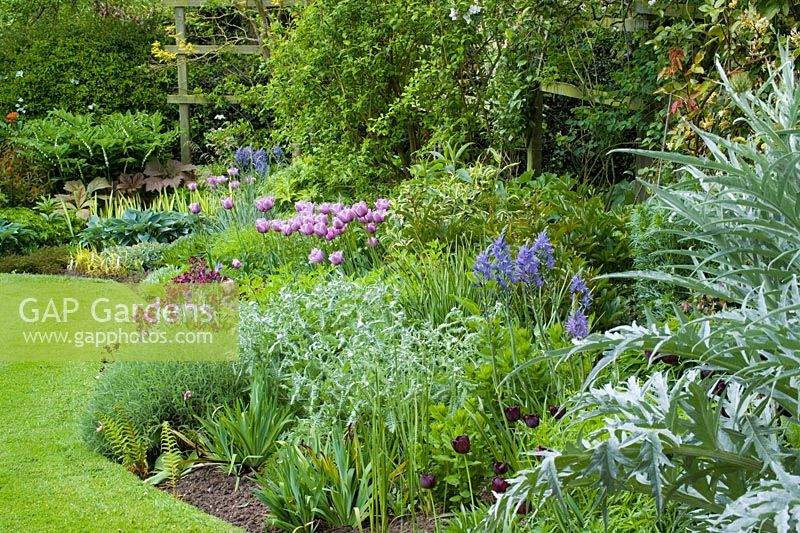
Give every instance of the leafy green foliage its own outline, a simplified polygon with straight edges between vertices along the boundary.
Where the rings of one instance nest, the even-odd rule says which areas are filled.
[[[116,409],[123,408],[126,415],[136,424],[145,428],[154,428],[166,420],[173,428],[192,427],[196,417],[221,405],[234,404],[242,395],[246,385],[230,363],[165,361],[161,362],[120,362],[105,365],[81,422],[81,431],[84,438],[92,448],[107,453],[108,447],[95,431],[98,424],[98,413],[114,413]],[[148,448],[152,452],[158,449],[158,441],[151,441]],[[183,399],[187,390],[192,392],[191,398]]]
[[[178,445],[177,439],[173,430],[168,422],[164,421],[161,425],[161,431],[160,444],[161,454],[157,463],[166,478],[166,483],[171,489],[174,496],[177,496],[177,481],[184,468],[184,461]]]
[[[332,430],[327,439],[316,438],[312,446],[300,445],[288,446],[281,450],[277,464],[267,469],[258,479],[259,489],[254,493],[271,510],[266,522],[285,531],[315,531],[317,519],[331,526],[360,528],[363,522],[369,519],[373,487],[369,484],[371,464],[365,464],[357,434],[352,428],[345,432],[339,427]]]
[[[19,255],[15,254],[0,256],[0,273],[61,274],[66,270],[70,260],[70,251],[68,247],[63,246],[61,247],[46,247],[40,248],[26,255]]]
[[[185,213],[171,212],[158,212],[150,210],[141,211],[130,209],[125,211],[121,217],[103,220],[93,217],[89,220],[89,226],[80,233],[80,239],[83,245],[101,246],[111,244],[130,246],[139,243],[168,243],[190,233],[194,225],[194,221],[191,215]]]
[[[122,409],[115,409],[113,413],[107,414],[101,412],[98,416],[100,423],[96,431],[102,434],[116,459],[131,472],[143,478],[148,474],[149,468],[147,457],[148,446],[150,440],[146,430],[133,421]]]
[[[746,140],[733,140],[696,129],[710,155],[709,159],[670,153],[645,153],[682,166],[685,179],[673,188],[650,186],[656,201],[668,207],[679,222],[669,230],[675,237],[700,242],[700,246],[668,251],[689,259],[661,267],[662,271],[629,273],[628,277],[663,282],[711,299],[716,305],[691,317],[676,307],[671,325],[623,326],[559,353],[567,359],[582,351],[602,351],[604,355],[587,379],[589,390],[574,402],[578,422],[602,417],[604,426],[560,452],[545,453],[540,467],[525,473],[492,513],[494,523],[508,523],[513,504],[533,491],[558,498],[573,486],[595,481],[601,485],[600,503],[619,489],[652,494],[659,512],[669,500],[702,513],[710,525],[756,529],[774,526],[778,532],[796,528],[798,511],[793,479],[786,471],[796,462],[796,452],[785,444],[778,421],[781,415],[796,416],[798,412],[795,377],[799,325],[796,311],[799,300],[797,251],[800,247],[799,186],[797,160],[798,126],[800,119],[800,86],[792,58],[782,49],[782,62],[769,81],[756,91],[737,91],[717,64],[726,90],[752,131]],[[644,351],[674,355],[686,365],[698,365],[673,381],[660,371],[643,380],[632,377],[620,385],[596,385],[600,378],[609,376],[612,364],[643,355]]]
[[[28,252],[46,246],[55,246],[67,243],[71,240],[70,228],[63,217],[55,217],[51,219],[47,219],[40,214],[28,208],[16,207],[0,209],[0,222],[5,229],[2,233],[6,239],[0,238],[3,244],[1,251],[5,253],[20,252]]]
[[[249,400],[247,404],[239,400],[199,419],[201,427],[199,445],[206,460],[229,464],[229,472],[235,472],[239,475],[246,471],[258,471],[277,449],[277,442],[290,420],[290,410],[278,395],[273,383],[257,376],[252,383]]]
[[[78,113],[85,112],[89,105],[104,113],[134,109],[165,112],[169,109],[164,98],[173,74],[152,69],[147,65],[150,46],[160,33],[158,17],[149,16],[130,18],[115,16],[99,16],[90,10],[72,14],[66,9],[56,14],[45,9],[34,13],[27,7],[18,9],[4,7],[16,17],[28,10],[30,17],[22,17],[0,35],[0,63],[3,67],[0,89],[0,108],[8,112],[22,99],[27,115],[42,116],[51,110],[59,108]]]
[[[87,182],[96,177],[101,176],[109,180],[126,171],[137,171],[143,168],[150,158],[159,158],[168,153],[177,137],[177,129],[166,129],[163,117],[160,113],[137,112],[113,113],[107,115],[75,114],[60,110],[53,110],[45,118],[26,121],[13,138],[13,142],[39,163],[50,168],[56,180],[79,180]]]

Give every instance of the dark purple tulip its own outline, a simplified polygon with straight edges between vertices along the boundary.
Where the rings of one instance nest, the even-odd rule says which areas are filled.
[[[557,420],[563,418],[566,413],[565,408],[557,405],[550,405],[548,409],[550,414]]]
[[[470,449],[470,438],[466,435],[461,435],[452,440],[451,444],[454,450],[455,451],[460,454],[465,454],[469,453]]]
[[[527,502],[522,502],[517,508],[517,513],[522,515],[527,514],[528,510],[527,509]]]
[[[493,477],[491,484],[492,491],[498,493],[505,493],[510,486],[510,484],[504,479],[500,477]]]
[[[521,416],[521,408],[518,404],[514,406],[505,408],[504,410],[506,419],[510,422],[516,422],[520,420]]]
[[[493,466],[493,470],[496,475],[501,475],[505,474],[508,470],[509,467],[508,464],[501,462],[494,462]]]
[[[668,354],[660,357],[659,360],[666,364],[670,365],[674,365],[678,363],[678,356],[673,354]]]
[[[700,375],[702,379],[707,379],[713,376],[714,375],[714,371],[709,369],[705,369],[701,370]]]
[[[539,415],[535,414],[526,414],[523,418],[525,424],[530,428],[537,428],[540,423],[540,419]]]
[[[420,484],[421,488],[425,489],[430,490],[434,488],[436,484],[436,477],[432,474],[424,474],[424,473],[420,475]]]
[[[723,380],[718,380],[715,384],[712,390],[713,395],[721,397],[725,390],[727,386],[727,382]]]

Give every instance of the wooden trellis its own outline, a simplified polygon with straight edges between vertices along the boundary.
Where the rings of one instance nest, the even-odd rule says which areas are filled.
[[[190,94],[188,83],[188,56],[193,55],[201,55],[222,52],[242,54],[252,54],[261,53],[261,45],[193,45],[186,40],[186,9],[202,7],[210,2],[207,0],[162,0],[164,7],[174,8],[176,44],[164,47],[167,52],[175,54],[177,58],[178,80],[178,94],[167,96],[167,102],[179,106],[181,158],[182,163],[190,163],[191,157],[190,105],[207,105],[210,101],[202,95]],[[534,112],[537,118],[534,122],[528,145],[528,169],[541,173],[542,163],[542,97],[543,93],[596,102],[603,105],[626,106],[634,110],[641,104],[637,102],[619,102],[611,100],[608,96],[600,91],[584,89],[573,84],[561,82],[543,83],[533,98]],[[650,19],[658,14],[645,3],[640,1],[634,4],[631,16],[622,22],[625,31],[629,32],[648,27]],[[231,4],[262,9],[286,7],[295,4],[299,0],[233,0]],[[665,12],[667,16],[679,18],[684,17],[692,18],[695,14],[689,7],[670,8]],[[227,95],[222,98],[232,103],[238,102],[234,96]]]
[[[167,103],[178,104],[180,133],[181,161],[185,163],[191,163],[191,138],[190,105],[206,105],[210,101],[202,95],[190,94],[188,83],[188,56],[193,55],[199,55],[222,52],[241,54],[254,54],[261,53],[261,47],[257,45],[194,45],[188,42],[186,36],[186,9],[202,7],[207,4],[209,0],[161,0],[164,7],[174,8],[176,45],[165,46],[166,52],[176,54],[178,78],[178,93],[167,97]],[[295,0],[241,0],[230,4],[263,9],[272,8],[279,8],[294,4]],[[232,103],[236,103],[236,98],[230,95],[222,97]]]

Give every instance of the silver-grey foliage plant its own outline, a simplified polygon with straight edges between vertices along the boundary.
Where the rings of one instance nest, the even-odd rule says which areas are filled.
[[[721,531],[800,531],[800,479],[797,475],[797,449],[787,443],[783,432],[797,419],[800,402],[800,285],[800,85],[789,49],[781,49],[780,64],[766,83],[757,90],[736,92],[721,66],[717,65],[726,91],[751,133],[746,140],[729,139],[695,129],[707,148],[708,158],[669,153],[639,152],[679,165],[685,177],[677,186],[666,188],[648,185],[655,200],[670,209],[679,229],[672,230],[686,244],[685,249],[668,251],[689,259],[654,272],[633,272],[623,276],[669,283],[717,303],[716,312],[691,317],[676,305],[672,325],[624,325],[554,355],[563,361],[582,351],[602,351],[603,356],[587,379],[585,390],[570,405],[574,425],[590,421],[588,433],[564,450],[539,452],[540,464],[519,474],[511,488],[491,509],[486,527],[508,530],[513,526],[519,501],[527,500],[535,513],[546,500],[567,509],[572,488],[586,485],[598,488],[599,508],[604,510],[607,498],[620,490],[652,494],[660,513],[668,502],[684,507],[694,516],[697,529]],[[601,384],[623,358],[643,358],[646,351],[677,356],[684,370],[677,378],[674,373],[652,372],[643,380],[632,376],[620,384]]]

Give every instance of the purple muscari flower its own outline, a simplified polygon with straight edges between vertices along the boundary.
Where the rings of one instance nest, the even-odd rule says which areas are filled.
[[[329,257],[329,261],[334,265],[339,265],[343,263],[343,252],[341,251],[337,251],[332,253],[331,253]]]
[[[259,198],[255,201],[255,205],[258,211],[263,212],[267,212],[271,210],[274,206],[275,201],[271,195],[266,197]]]
[[[325,260],[325,254],[321,249],[314,248],[309,255],[309,263],[314,264],[322,264]]]
[[[352,209],[357,217],[365,217],[369,211],[369,209],[366,203],[362,201],[353,205]]]
[[[186,183],[186,186],[188,190],[193,192],[197,190],[197,183],[194,181],[190,181]]]
[[[430,490],[434,488],[436,484],[436,477],[432,474],[426,474],[424,473],[420,475],[420,487],[423,489]]]
[[[513,271],[513,281],[528,284],[533,283],[540,287],[545,283],[540,272],[541,262],[532,246],[525,245],[519,248]]]
[[[237,177],[239,173],[239,169],[235,167],[232,167],[227,169],[228,176],[230,176],[232,178]]]
[[[533,249],[535,254],[548,270],[552,270],[555,265],[554,249],[546,231],[542,231],[537,236],[533,245]]]
[[[481,285],[487,281],[497,281],[500,287],[504,289],[508,288],[510,280],[515,279],[514,270],[514,264],[511,258],[510,248],[506,242],[504,234],[501,234],[492,244],[489,248],[478,256],[473,267],[473,274],[476,279],[477,285]]]
[[[252,168],[258,172],[262,174],[266,173],[269,167],[268,158],[265,149],[261,149],[253,153],[252,160]]]
[[[372,248],[376,248],[379,244],[379,240],[375,237],[369,237],[366,242],[368,247]]]
[[[249,168],[251,165],[253,153],[253,150],[251,146],[246,147],[242,147],[238,148],[235,154],[235,159],[237,163],[240,168]]]
[[[192,398],[193,394],[191,390],[186,390],[183,395],[183,399],[185,402]]]
[[[376,210],[381,211],[388,211],[390,208],[390,203],[388,199],[378,199],[375,204],[375,206]]]
[[[452,446],[455,451],[460,454],[465,454],[469,453],[471,447],[470,442],[469,436],[465,435],[460,435],[451,441]]]
[[[573,296],[581,297],[581,303],[586,311],[588,310],[591,304],[591,293],[580,274],[576,274],[572,279],[570,289]]]
[[[234,201],[232,197],[228,196],[229,197],[226,197],[221,200],[221,204],[224,209],[229,210],[233,208],[234,206]]]
[[[376,233],[377,229],[376,225],[372,222],[369,222],[365,227],[366,232],[371,234]]]
[[[232,190],[238,189],[240,186],[240,181],[236,180],[234,180],[229,183],[229,188]]]
[[[242,264],[238,259],[233,259],[231,263],[232,268],[237,269],[241,268]]]
[[[270,222],[264,218],[260,218],[256,220],[256,228],[259,233],[266,233],[269,231],[270,227]]]
[[[572,337],[576,339],[582,339],[588,336],[589,330],[588,318],[583,308],[579,308],[571,312],[567,319],[565,328],[567,333]]]
[[[199,203],[194,202],[189,204],[188,208],[191,213],[195,214],[199,214],[201,211],[201,207]]]

